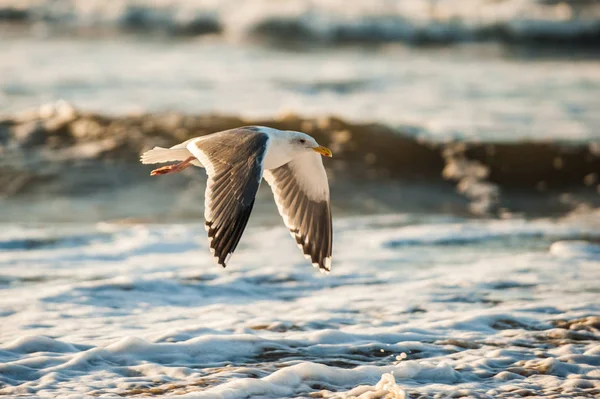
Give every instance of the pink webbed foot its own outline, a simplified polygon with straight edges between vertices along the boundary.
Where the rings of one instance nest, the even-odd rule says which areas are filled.
[[[161,175],[178,172],[178,171],[180,171],[175,168],[177,165],[170,165],[152,170],[150,174],[152,176]]]
[[[158,168],[151,171],[150,175],[153,176],[179,172],[190,166],[191,162],[196,158],[192,156],[188,158],[184,161],[177,164],[169,165]]]

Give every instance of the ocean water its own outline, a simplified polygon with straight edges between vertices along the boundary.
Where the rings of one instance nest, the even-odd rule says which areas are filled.
[[[497,1],[475,0],[373,0],[368,2],[352,0],[280,0],[115,0],[108,2],[100,0],[3,0],[0,4],[0,19],[17,23],[42,24],[44,28],[127,29],[158,32],[178,36],[216,34],[235,40],[243,40],[250,37],[315,41],[326,43],[403,41],[416,42],[449,42],[483,40],[551,40],[555,41],[586,40],[592,42],[600,33],[600,8],[595,0],[573,0],[559,1],[537,0],[509,0]]]
[[[517,397],[600,398],[600,215],[590,199],[599,189],[597,172],[590,171],[600,140],[600,59],[596,44],[600,34],[600,7],[596,1],[480,0],[269,1],[155,0],[0,0],[0,186],[0,241],[0,396],[34,398],[153,397],[218,398],[513,398]],[[336,167],[331,167],[334,219],[333,271],[322,275],[305,261],[280,220],[268,189],[260,193],[248,228],[227,270],[214,265],[201,221],[205,175],[196,169],[170,180],[143,180],[147,172],[125,151],[102,152],[102,145],[120,142],[115,129],[104,143],[96,121],[127,128],[127,116],[166,111],[196,115],[219,114],[276,121],[289,114],[318,118],[310,125],[331,119],[379,125],[357,130],[385,143],[381,125],[431,141],[505,142],[504,156],[530,141],[577,143],[590,165],[571,161],[569,147],[533,147],[492,168],[473,160],[452,165],[474,171],[454,187],[419,162],[391,164],[430,170],[426,178],[395,179],[399,174],[372,175],[367,183]],[[480,180],[498,202],[502,218],[469,218],[465,190]],[[493,172],[520,162],[524,153],[540,182],[524,179],[530,185],[493,182]],[[99,114],[56,129],[53,108]],[[391,154],[353,151],[353,159],[340,159],[353,167]],[[147,142],[130,140],[129,153]],[[346,133],[349,149],[360,140]],[[130,134],[154,134],[151,126]],[[441,174],[446,162],[434,157]],[[178,135],[163,135],[161,146]]]
[[[120,114],[131,112],[175,110],[193,113],[215,112],[252,117],[271,117],[291,112],[307,116],[336,116],[356,122],[377,122],[400,128],[436,140],[466,139],[489,141],[542,140],[584,141],[599,140],[600,59],[596,44],[600,37],[600,5],[596,1],[483,0],[377,0],[373,1],[245,0],[241,1],[125,0],[106,1],[40,0],[3,0],[0,9],[0,114],[10,114],[62,99],[84,109]]]
[[[389,215],[336,220],[333,271],[323,276],[304,261],[284,227],[250,227],[226,270],[215,265],[207,249],[202,225],[122,225],[116,224],[3,226],[0,235],[0,395],[48,398],[131,397],[138,395],[196,398],[432,398],[597,397],[600,392],[599,302],[600,270],[599,219],[569,217],[558,220],[469,220],[442,216]]]
[[[226,42],[210,39],[151,39],[127,36],[80,39],[50,37],[45,39],[17,36],[0,41],[0,109],[2,114],[11,114],[59,100],[65,100],[82,109],[114,114],[166,111],[178,111],[196,114],[219,113],[245,117],[271,117],[291,113],[307,116],[336,116],[352,122],[378,122],[438,141],[446,141],[458,138],[479,141],[555,140],[581,142],[600,139],[600,114],[600,57],[548,57],[514,53],[497,45],[468,45],[449,48],[419,49],[393,44],[376,47],[343,48],[333,51],[325,47],[295,50]]]

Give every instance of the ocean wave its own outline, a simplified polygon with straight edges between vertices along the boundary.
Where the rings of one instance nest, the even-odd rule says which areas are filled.
[[[60,198],[93,198],[100,204],[118,190],[123,196],[110,211],[123,217],[147,217],[150,210],[137,207],[135,199],[159,185],[171,194],[171,188],[184,186],[191,176],[186,174],[169,179],[149,180],[148,169],[138,162],[140,152],[158,145],[168,147],[193,137],[246,125],[263,125],[285,130],[304,131],[331,148],[335,156],[328,165],[334,195],[341,197],[339,204],[351,212],[374,210],[387,212],[446,210],[484,215],[511,216],[514,212],[563,213],[579,207],[599,207],[600,147],[598,142],[571,144],[556,142],[432,142],[380,124],[356,124],[332,117],[313,119],[290,115],[262,120],[213,115],[195,116],[175,113],[110,116],[81,112],[64,101],[34,111],[12,115],[0,120],[0,145],[6,155],[1,160],[0,194],[7,198],[44,198],[50,195]],[[178,206],[181,216],[199,211],[195,198],[202,195],[204,180],[195,182],[179,199]],[[60,203],[58,199],[52,203],[42,202],[34,210],[55,213]],[[83,207],[81,217],[94,219],[96,214]],[[157,206],[171,208],[172,200],[156,200]],[[128,208],[119,208],[119,202],[134,204]],[[63,215],[66,219],[76,216],[71,210]],[[346,195],[357,187],[361,187],[358,194]],[[259,195],[259,204],[266,197]]]
[[[600,7],[595,1],[572,1],[510,0],[499,2],[476,0],[455,0],[421,1],[409,0],[354,2],[335,0],[320,2],[304,0],[270,1],[260,0],[226,1],[218,2],[199,0],[190,1],[178,0],[173,1],[127,0],[114,1],[90,0],[84,2],[71,0],[7,0],[0,7],[0,20],[21,23],[44,23],[49,26],[59,26],[71,28],[132,29],[178,35],[222,34],[233,39],[262,38],[270,40],[296,40],[322,43],[403,41],[413,43],[441,43],[483,40],[578,42],[594,44],[600,36]]]

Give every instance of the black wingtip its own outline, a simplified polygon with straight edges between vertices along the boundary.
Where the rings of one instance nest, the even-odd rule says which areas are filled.
[[[226,266],[227,260],[226,260],[214,255],[214,251],[213,253],[213,257],[218,265],[222,267],[222,268],[226,268]],[[211,250],[215,250],[213,249],[211,248]]]
[[[317,263],[313,263],[313,264],[316,268],[318,266],[319,271],[324,274],[329,274],[331,271],[331,257],[325,257]]]

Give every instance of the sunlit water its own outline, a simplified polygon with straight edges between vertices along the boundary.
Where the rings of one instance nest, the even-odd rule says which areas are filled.
[[[447,397],[461,391],[463,396],[482,398],[512,397],[525,395],[594,397],[600,390],[598,331],[599,321],[600,252],[597,220],[473,221],[442,217],[416,218],[402,215],[336,220],[333,273],[323,276],[305,262],[284,228],[250,227],[226,270],[213,264],[200,226],[170,225],[23,226],[4,225],[0,238],[0,393],[11,396],[18,394],[52,398],[72,394],[112,397],[151,393],[164,396],[186,393],[195,398],[290,397],[377,397]]]
[[[80,221],[76,224],[0,225],[0,394],[45,397],[118,397],[150,394],[165,397],[184,394],[194,398],[299,397],[347,398],[463,397],[488,398],[527,396],[597,397],[600,393],[599,301],[600,271],[600,224],[597,212],[559,220],[467,220],[453,217],[404,215],[350,218],[335,213],[333,272],[325,277],[306,263],[271,207],[270,227],[252,222],[227,270],[214,265],[207,247],[204,228],[198,225],[128,225],[84,223],[98,218],[93,211],[125,203],[122,218],[136,217],[135,205],[142,196],[134,190],[122,197],[107,193],[88,199],[49,197],[19,220],[34,223],[52,212],[52,220]],[[171,110],[196,114],[211,112],[267,118],[291,112],[309,116],[338,116],[351,121],[381,123],[438,140],[460,137],[475,140],[561,140],[585,142],[600,140],[600,61],[594,53],[546,52],[487,43],[419,49],[396,43],[333,47],[329,41],[340,26],[368,35],[386,31],[387,17],[392,4],[398,18],[421,18],[421,10],[414,1],[372,2],[372,8],[346,10],[346,2],[332,1],[323,9],[290,8],[292,14],[311,29],[320,45],[272,47],[239,38],[272,12],[268,2],[248,1],[215,6],[229,40],[217,37],[179,39],[142,35],[113,35],[78,38],[43,33],[21,35],[1,29],[0,46],[0,114],[12,115],[62,98],[80,109],[116,114]],[[473,20],[493,25],[495,17],[523,32],[544,28],[519,9],[524,4],[553,29],[570,28],[560,15],[541,15],[536,2],[492,2],[478,15],[470,5],[459,10],[464,22],[440,33],[437,23],[425,24],[426,32],[470,37]],[[75,2],[75,11],[53,6],[54,2],[24,2],[37,12],[64,12],[73,24],[119,24],[121,16],[138,16],[168,27],[199,17],[194,13],[160,14],[148,9],[128,10],[126,0],[106,9],[105,2]],[[334,207],[366,197],[365,189],[334,199]],[[184,199],[193,204],[202,202],[201,183]],[[376,203],[371,211],[379,213],[392,208]],[[265,215],[259,203],[253,219]],[[435,201],[437,193],[415,203]],[[361,13],[370,12],[374,18],[364,20]],[[261,11],[253,16],[245,12],[250,8]],[[190,219],[185,213],[170,219]],[[396,188],[406,194],[406,184]]]

